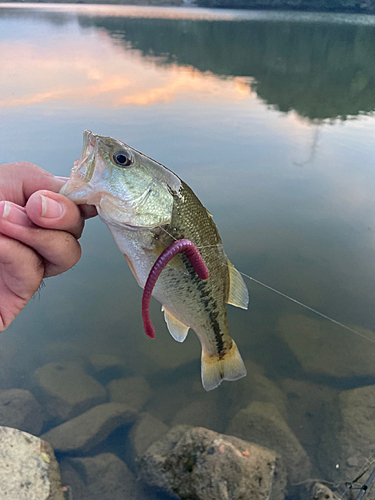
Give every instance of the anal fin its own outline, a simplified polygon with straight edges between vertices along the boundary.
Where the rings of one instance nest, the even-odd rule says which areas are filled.
[[[249,299],[249,294],[247,288],[241,275],[231,262],[228,260],[230,283],[229,292],[227,302],[228,304],[245,309],[249,308],[248,307]]]
[[[246,369],[241,356],[234,341],[233,342],[230,350],[223,355],[209,355],[203,348],[202,353],[202,362],[201,369],[202,383],[204,388],[209,391],[219,386],[223,380],[233,381],[246,376]]]
[[[170,333],[175,340],[179,342],[183,342],[187,335],[189,328],[190,327],[186,325],[179,320],[165,308],[164,304],[161,309],[164,313],[164,318],[167,324]]]

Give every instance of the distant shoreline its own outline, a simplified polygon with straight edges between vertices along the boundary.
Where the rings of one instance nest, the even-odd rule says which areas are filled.
[[[130,6],[175,7],[197,7],[228,10],[235,9],[244,11],[249,10],[260,11],[258,10],[269,11],[302,12],[357,14],[375,14],[375,0],[111,0],[107,1],[103,0],[13,0],[10,2],[6,0],[0,0],[0,5],[5,4],[54,4],[61,5],[65,4],[78,5]]]

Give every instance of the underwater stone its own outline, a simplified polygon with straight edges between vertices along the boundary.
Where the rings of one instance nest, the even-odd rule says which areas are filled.
[[[325,422],[325,405],[329,404],[337,395],[338,391],[329,387],[315,384],[302,380],[285,379],[281,382],[281,386],[287,397],[288,405],[288,424],[291,428],[309,456],[316,456],[317,448],[319,444],[321,436],[321,432]]]
[[[136,500],[146,500],[141,488],[124,462],[118,457],[111,453],[104,453],[92,457],[72,458],[67,460],[80,475],[85,478],[86,487],[84,491],[81,490],[80,494],[76,499],[83,500],[123,500],[127,499]],[[73,498],[76,498],[75,494],[73,489]]]
[[[121,368],[124,364],[115,356],[107,354],[92,354],[89,359],[91,364],[95,370],[95,371],[99,372],[106,369],[117,368],[115,367]]]
[[[7,427],[0,427],[0,498],[12,500],[64,500],[58,464],[56,460],[52,449],[49,444],[34,436],[19,430]]]
[[[71,362],[63,362],[61,363],[50,363],[38,369],[34,373],[33,378],[36,384],[35,391],[36,396],[42,401],[48,412],[52,417],[57,417],[62,420],[68,420],[84,412],[90,408],[106,401],[106,393],[104,387],[92,377],[85,373],[79,364]]]
[[[109,391],[111,401],[126,404],[138,410],[140,410],[151,396],[152,392],[150,387],[146,380],[142,377],[128,377],[130,378],[125,378],[113,380],[106,386]]]
[[[186,426],[177,426],[172,429],[159,441],[153,444],[139,460],[139,477],[147,483],[164,491],[174,498],[204,500],[279,500],[284,499],[284,491],[286,480],[279,456],[274,452],[234,437],[221,434],[202,428],[190,428]]]
[[[240,411],[233,419],[230,423],[226,431],[227,434],[237,436],[248,441],[256,443],[275,451],[280,454],[287,469],[289,483],[295,483],[304,481],[310,478],[311,470],[311,463],[309,458],[295,435],[289,427],[275,406],[271,403],[257,402],[253,402],[247,408]]]
[[[375,376],[375,350],[369,348],[370,344],[368,340],[329,321],[313,319],[303,315],[286,315],[281,318],[276,328],[282,338],[293,352],[305,371],[336,377]],[[347,325],[368,337],[373,338],[375,333],[358,326]]]
[[[109,403],[97,406],[82,414],[52,429],[41,437],[46,440],[52,445],[55,451],[66,453],[79,451],[86,452],[103,441],[116,429],[121,426],[135,421],[138,415],[136,410],[126,405],[119,403]]]
[[[287,414],[286,405],[287,399],[281,389],[272,381],[264,375],[262,367],[250,360],[246,360],[245,364],[247,371],[247,376],[242,380],[236,381],[236,383],[231,385],[229,396],[233,403],[230,409],[230,414],[233,416],[244,407],[244,401],[256,401],[273,403],[277,408],[280,414],[286,418]]]
[[[129,438],[132,450],[132,459],[142,456],[141,455],[146,451],[148,447],[169,431],[169,427],[160,420],[149,413],[139,413],[139,419],[132,427],[129,432]]]
[[[4,391],[0,391],[0,426],[6,426],[13,427],[18,429],[38,436],[42,430],[43,424],[43,415],[41,407],[33,395],[29,391],[21,389],[11,389]]]
[[[318,456],[320,468],[332,482],[351,481],[365,470],[365,466],[369,464],[374,454],[375,421],[374,417],[375,399],[375,385],[371,385],[344,391],[328,405],[325,417],[325,425],[322,430],[321,443]],[[363,476],[360,483],[363,484],[367,476]],[[368,469],[371,473],[374,464]]]

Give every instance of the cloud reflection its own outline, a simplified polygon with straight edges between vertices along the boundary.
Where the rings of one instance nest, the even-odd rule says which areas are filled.
[[[174,65],[167,67],[145,59],[138,51],[130,49],[127,51],[113,44],[113,40],[104,32],[97,32],[83,39],[74,40],[68,45],[56,39],[52,43],[52,47],[48,47],[34,40],[30,42],[0,43],[1,64],[0,85],[3,90],[0,106],[4,108],[27,106],[44,103],[54,103],[65,105],[117,108],[133,106],[146,106],[175,101],[189,99],[210,101],[220,99],[221,103],[246,99],[251,94],[249,79],[243,78],[233,78],[223,79],[193,68]]]

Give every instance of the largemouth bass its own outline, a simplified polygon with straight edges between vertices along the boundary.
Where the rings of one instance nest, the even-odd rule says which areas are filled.
[[[188,239],[198,248],[209,271],[209,278],[205,281],[200,279],[186,255],[182,253],[173,258],[163,270],[153,290],[153,296],[161,303],[166,323],[171,334],[177,341],[183,342],[190,327],[197,333],[202,346],[202,383],[206,390],[214,389],[224,380],[236,380],[246,375],[246,370],[236,345],[229,334],[226,307],[227,303],[246,309],[248,304],[248,291],[240,274],[229,261],[224,251],[221,239],[212,217],[189,187],[175,174],[164,166],[118,140],[110,137],[104,137],[85,130],[81,157],[75,162],[69,179],[60,192],[78,204],[91,204],[96,206],[99,216],[108,227],[121,251],[124,255],[139,285],[143,288],[152,267],[160,254],[176,240]]]

